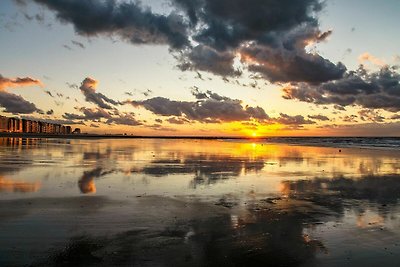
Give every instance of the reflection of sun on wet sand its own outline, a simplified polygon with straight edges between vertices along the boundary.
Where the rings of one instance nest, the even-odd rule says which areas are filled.
[[[30,182],[15,181],[1,177],[0,178],[0,192],[21,192],[23,193],[34,192],[38,191],[41,186],[41,183],[39,182],[30,183]]]

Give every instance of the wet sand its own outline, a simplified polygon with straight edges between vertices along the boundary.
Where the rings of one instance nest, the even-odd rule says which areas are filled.
[[[126,140],[85,140],[0,138],[0,266],[320,266],[397,266],[400,258],[400,226],[398,201],[400,197],[400,152],[388,150],[346,149],[328,148],[217,140],[166,140],[160,139]]]

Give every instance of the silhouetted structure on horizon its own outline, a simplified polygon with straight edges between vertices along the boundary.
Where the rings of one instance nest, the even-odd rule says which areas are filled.
[[[50,123],[46,122],[29,120],[25,119],[15,118],[11,118],[3,116],[0,116],[0,132],[19,133],[35,133],[58,134],[72,134],[71,126],[67,126],[59,124]]]

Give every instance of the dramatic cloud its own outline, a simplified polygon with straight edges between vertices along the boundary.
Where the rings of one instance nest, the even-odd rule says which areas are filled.
[[[264,78],[274,82],[303,82],[320,83],[341,78],[347,69],[340,63],[335,64],[315,53],[307,51],[308,46],[325,40],[332,34],[332,30],[320,31],[317,13],[323,8],[320,0],[299,0],[294,2],[289,0],[184,0],[170,0],[170,10],[167,15],[154,13],[149,7],[143,7],[139,1],[132,2],[111,0],[99,1],[64,0],[33,0],[55,12],[60,21],[73,24],[77,33],[84,36],[111,35],[118,36],[134,44],[167,44],[178,61],[178,66],[181,70],[206,71],[222,76],[240,76],[244,69],[261,74]],[[241,61],[242,65],[239,69],[236,63]]]
[[[113,109],[113,107],[109,104],[116,105],[120,105],[121,103],[105,96],[104,94],[96,92],[96,88],[98,83],[97,81],[89,77],[84,79],[80,87],[79,88],[84,95],[87,102],[90,102],[95,104],[101,108],[106,109]]]
[[[279,48],[279,49],[266,46],[254,45],[242,49],[241,54],[243,61],[249,64],[249,70],[260,73],[268,80],[272,82],[300,82],[319,83],[332,80],[340,79],[346,71],[346,67],[342,63],[335,64],[324,58],[316,54],[309,54],[304,51],[304,47],[300,49],[299,48],[287,49],[283,47]]]
[[[181,117],[188,120],[197,121],[205,123],[213,123],[239,121],[255,119],[260,121],[268,119],[269,117],[261,107],[255,107],[243,106],[240,100],[228,98],[211,92],[203,93],[194,90],[194,95],[199,100],[194,102],[184,101],[178,101],[172,100],[162,97],[157,97],[141,101],[130,101],[129,103],[136,107],[141,106],[157,115]]]
[[[210,0],[172,0],[176,5],[184,10],[190,19],[192,25],[196,25],[203,24],[204,26],[194,33],[193,37],[195,41],[211,46],[219,50],[223,50],[228,48],[237,47],[244,42],[252,40],[263,41],[267,34],[278,31],[286,31],[294,28],[303,23],[317,23],[316,19],[312,16],[312,12],[321,10],[321,4],[316,0],[301,0],[296,2],[285,0],[274,0],[270,1],[258,0],[222,0],[218,1]]]
[[[358,70],[349,72],[341,79],[320,84],[321,85],[312,85],[304,83],[289,86],[283,89],[284,93],[283,98],[288,99],[296,99],[305,102],[319,104],[333,104],[343,108],[344,106],[357,105],[369,109],[382,109],[393,112],[400,111],[400,75],[396,68],[386,66],[375,72],[369,72],[361,65]]]
[[[30,114],[36,112],[43,112],[37,108],[34,104],[26,100],[21,96],[5,91],[6,88],[37,85],[42,86],[42,83],[38,80],[29,77],[19,78],[19,77],[12,79],[4,77],[0,73],[0,106],[4,108],[4,112],[16,114]]]
[[[111,0],[101,1],[61,0],[34,0],[34,1],[47,7],[55,12],[59,20],[63,22],[68,22],[73,24],[77,33],[84,36],[109,35],[116,35],[135,44],[169,44],[171,47],[178,48],[188,44],[187,34],[186,32],[187,28],[184,23],[182,17],[172,13],[166,16],[152,13],[151,9],[143,7],[139,1],[135,2],[123,2]]]
[[[178,66],[182,71],[189,70],[195,70],[208,71],[218,75],[225,76],[239,76],[241,73],[241,71],[234,68],[233,66],[235,55],[232,51],[223,51],[221,52],[216,50],[211,47],[203,45],[198,45],[189,51],[185,52],[181,56],[176,58],[180,61]]]
[[[103,122],[107,124],[117,124],[122,125],[135,126],[142,125],[141,121],[136,120],[133,114],[129,113],[121,113],[117,110],[113,110],[113,112],[105,110],[101,108],[94,108],[94,109],[82,107],[77,110],[83,113],[82,115],[73,113],[65,113],[62,117],[68,120],[80,120],[96,122]]]
[[[249,1],[235,0],[225,0],[221,1],[203,0],[194,1],[184,0],[175,0],[179,7],[183,8],[193,24],[203,25],[190,36],[199,44],[193,48],[186,50],[181,58],[179,67],[183,70],[201,70],[224,76],[239,76],[242,72],[234,68],[234,57],[239,57],[242,62],[250,71],[262,74],[265,78],[273,82],[323,82],[341,78],[346,70],[345,66],[341,63],[335,64],[317,54],[306,52],[306,46],[323,41],[332,34],[331,30],[322,33],[318,28],[318,22],[314,14],[322,8],[320,2],[311,0],[307,1],[271,1],[253,0]]]
[[[16,114],[30,114],[35,112],[40,111],[34,104],[26,100],[22,97],[18,95],[10,93],[4,91],[0,91],[0,106],[4,108],[4,112]]]

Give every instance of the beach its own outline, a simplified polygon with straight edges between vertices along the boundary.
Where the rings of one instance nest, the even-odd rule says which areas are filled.
[[[372,141],[366,138],[357,143],[332,142],[328,144],[311,139],[302,142],[276,141],[261,139],[234,139],[90,138],[19,138],[2,137],[0,144],[0,266],[7,266],[378,266],[397,266],[400,255],[400,207],[398,202],[400,195],[400,152],[392,146],[398,139]]]

